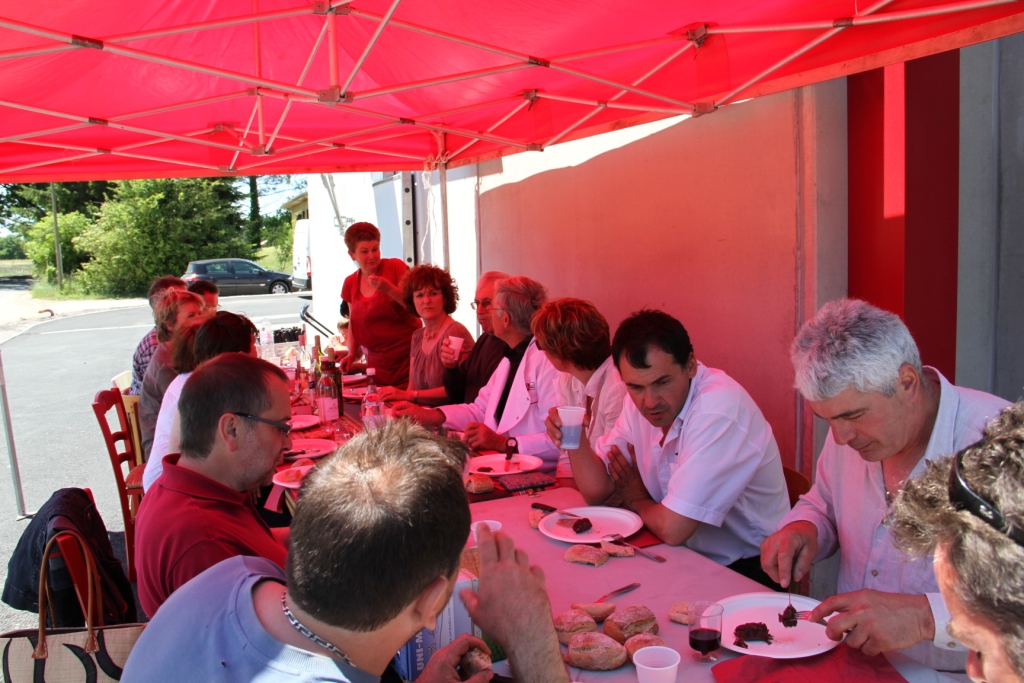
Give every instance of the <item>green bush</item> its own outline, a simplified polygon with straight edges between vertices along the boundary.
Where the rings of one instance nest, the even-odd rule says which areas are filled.
[[[26,256],[32,261],[34,278],[56,283],[56,266],[54,246],[53,219],[49,214],[29,228],[25,248]],[[60,231],[63,272],[65,276],[79,269],[91,257],[88,249],[80,245],[77,241],[86,231],[93,227],[91,220],[86,216],[78,212],[58,214],[58,226]]]
[[[103,203],[99,218],[91,228],[75,238],[76,247],[92,255],[92,260],[84,264],[81,275],[86,290],[108,296],[128,296],[144,294],[153,279],[166,274],[181,275],[191,260],[232,257],[251,258],[253,251],[246,241],[243,222],[232,206],[239,196],[227,181],[218,179],[155,179],[151,180],[121,181],[115,184],[114,197]]]
[[[11,233],[12,234],[0,235],[0,260],[18,260],[26,258],[23,241],[19,235]]]

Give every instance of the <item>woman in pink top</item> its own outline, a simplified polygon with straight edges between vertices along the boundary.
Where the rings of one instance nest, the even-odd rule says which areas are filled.
[[[443,382],[444,366],[441,360],[441,353],[443,342],[451,336],[463,339],[459,357],[460,361],[468,356],[474,344],[473,336],[462,324],[452,319],[450,314],[456,310],[458,299],[458,288],[448,271],[432,265],[419,265],[408,271],[401,282],[401,289],[407,306],[414,309],[424,322],[424,327],[415,331],[411,339],[411,371],[407,388],[391,387],[381,390],[382,398],[391,401],[405,401],[428,405],[439,405],[450,403]]]
[[[372,223],[362,222],[351,226],[346,230],[345,239],[349,255],[360,268],[344,281],[341,298],[349,304],[352,342],[347,355],[341,359],[341,370],[346,371],[356,362],[359,348],[366,348],[366,367],[375,368],[377,381],[380,385],[407,386],[409,379],[409,352],[412,333],[421,327],[420,320],[407,310],[398,284],[408,268],[400,259],[382,259],[380,255],[380,232]]]

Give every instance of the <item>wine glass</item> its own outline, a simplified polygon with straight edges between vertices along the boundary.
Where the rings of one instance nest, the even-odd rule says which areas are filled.
[[[700,661],[717,661],[717,657],[713,653],[720,648],[722,633],[722,617],[724,609],[720,604],[711,602],[692,602],[689,609],[690,613],[689,646],[698,653]]]

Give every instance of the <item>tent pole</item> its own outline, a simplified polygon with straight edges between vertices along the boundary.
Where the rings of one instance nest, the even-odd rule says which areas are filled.
[[[450,271],[451,267],[449,243],[448,201],[447,190],[447,162],[439,164],[441,202],[442,220],[442,238],[444,262],[446,268]]]
[[[51,205],[53,217],[53,224],[55,244],[55,262],[57,274],[58,287],[61,291],[63,287],[63,280],[62,255],[59,230],[54,184],[51,181],[50,186]]]
[[[5,379],[3,368],[2,355],[0,355],[0,404],[2,404],[6,442],[18,516],[18,520],[33,516],[34,513],[27,513],[26,509],[14,439]]]

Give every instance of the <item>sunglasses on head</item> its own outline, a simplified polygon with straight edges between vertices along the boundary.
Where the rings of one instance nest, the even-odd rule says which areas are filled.
[[[980,444],[973,444],[957,453],[953,458],[949,476],[948,493],[950,502],[957,511],[966,510],[1012,540],[1020,546],[1024,548],[1024,530],[1015,526],[1006,519],[995,505],[984,499],[968,485],[961,472],[965,453]]]

